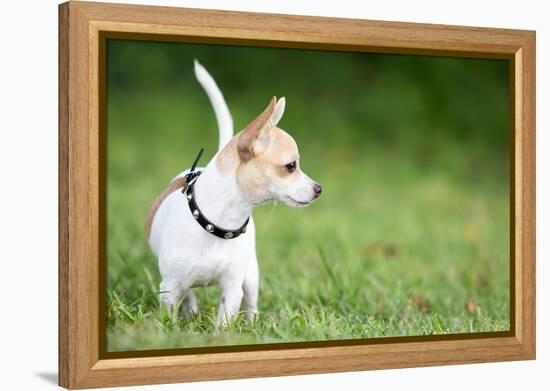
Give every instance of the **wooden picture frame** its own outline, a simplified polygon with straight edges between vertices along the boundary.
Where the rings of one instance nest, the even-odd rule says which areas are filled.
[[[71,2],[59,5],[59,385],[69,388],[84,388],[302,374],[530,359],[535,359],[535,33],[530,31],[281,15],[82,2]],[[196,349],[186,354],[164,355],[162,351],[146,356],[105,355],[101,330],[105,326],[102,305],[105,299],[101,283],[104,272],[103,219],[104,194],[101,126],[102,122],[102,96],[106,93],[99,62],[104,61],[105,37],[113,36],[163,41],[230,43],[265,46],[506,59],[510,61],[512,145],[510,181],[511,213],[510,332],[422,337],[397,337],[359,343],[294,344],[277,348],[235,349],[202,352]]]

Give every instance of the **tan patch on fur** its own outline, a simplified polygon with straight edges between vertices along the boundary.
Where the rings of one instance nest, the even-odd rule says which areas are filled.
[[[186,185],[186,179],[183,177],[179,177],[170,182],[166,188],[159,194],[155,198],[152,202],[148,210],[147,216],[145,222],[145,227],[146,237],[149,238],[150,236],[152,223],[155,215],[157,211],[161,204],[167,196],[176,190],[182,188]]]
[[[295,140],[287,133],[278,127],[274,127],[271,131],[273,136],[269,149],[266,154],[269,155],[269,159],[274,163],[281,164],[286,164],[294,161],[298,161],[299,159],[298,149]]]
[[[272,127],[268,132],[270,141],[267,149],[249,161],[245,162],[241,162],[237,172],[237,180],[240,187],[244,192],[250,195],[254,195],[260,189],[265,189],[269,181],[288,181],[300,177],[296,174],[300,169],[298,148],[294,139],[287,133],[283,130],[277,127]],[[284,165],[293,161],[297,161],[297,169],[294,173],[290,174],[284,169]]]
[[[216,166],[220,173],[228,173],[235,170],[240,162],[240,161],[237,149],[238,140],[240,135],[240,133],[231,139],[231,140],[220,152],[217,157],[215,162]]]
[[[299,156],[296,144],[293,138],[280,128],[275,127],[270,130],[271,136],[271,141],[269,147],[260,158],[263,161],[274,168],[274,174],[283,179],[290,178],[296,173],[299,172]],[[283,166],[294,161],[296,161],[297,165],[297,170],[290,174]]]
[[[243,161],[247,161],[254,157],[253,143],[258,137],[260,133],[269,122],[275,109],[276,101],[276,97],[274,96],[264,111],[257,117],[243,130],[238,138],[238,142],[237,149],[239,154]]]

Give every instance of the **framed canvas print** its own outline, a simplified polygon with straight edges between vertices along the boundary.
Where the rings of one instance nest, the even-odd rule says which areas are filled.
[[[529,359],[535,359],[535,32],[528,31],[96,3],[73,1],[59,5],[59,193],[59,325],[59,380],[65,388],[84,388]]]

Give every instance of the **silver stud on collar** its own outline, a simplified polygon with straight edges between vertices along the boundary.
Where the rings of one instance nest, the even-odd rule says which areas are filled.
[[[210,232],[210,233],[214,231],[214,229],[212,225],[211,224],[207,224],[206,227],[205,227],[208,232]]]
[[[242,228],[242,233],[244,234],[246,231],[246,226]]]
[[[199,212],[196,208],[193,212],[193,215],[197,220],[199,216]]]
[[[187,199],[190,200],[192,199],[192,195],[189,191],[187,194]]]
[[[227,239],[231,239],[233,237],[233,233],[232,232],[229,232],[225,233],[224,237]]]

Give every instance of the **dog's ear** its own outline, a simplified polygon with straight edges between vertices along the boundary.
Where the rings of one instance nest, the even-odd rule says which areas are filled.
[[[271,119],[272,126],[277,126],[278,123],[282,117],[284,113],[285,108],[285,104],[286,102],[284,96],[277,101],[277,102],[273,113]]]
[[[269,140],[269,131],[273,126],[273,118],[276,111],[277,102],[276,97],[273,97],[264,111],[257,117],[242,131],[238,141],[238,151],[239,155],[244,162],[248,161],[267,147]],[[284,109],[284,98],[282,108]]]

